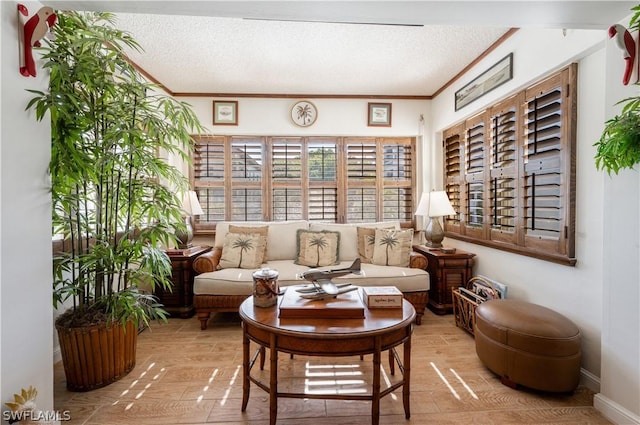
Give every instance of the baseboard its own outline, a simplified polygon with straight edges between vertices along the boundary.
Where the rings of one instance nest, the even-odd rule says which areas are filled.
[[[588,371],[581,367],[580,374],[580,385],[585,387],[595,393],[600,393],[600,378]]]
[[[600,394],[596,394],[594,397],[594,408],[609,420],[618,425],[640,425],[640,416],[637,415],[631,412],[617,403]]]

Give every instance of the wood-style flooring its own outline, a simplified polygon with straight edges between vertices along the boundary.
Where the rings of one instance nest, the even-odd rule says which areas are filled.
[[[241,412],[242,386],[242,353],[240,320],[236,314],[219,314],[210,321],[208,330],[201,331],[198,319],[170,319],[168,324],[154,324],[139,335],[136,367],[124,378],[104,388],[84,393],[66,391],[64,373],[61,363],[55,366],[55,408],[59,411],[68,410],[72,419],[64,424],[108,425],[205,424],[268,424],[269,410],[268,395],[252,383],[250,400],[246,412]],[[411,372],[411,418],[406,421],[403,410],[401,389],[381,399],[380,424],[456,424],[562,424],[567,425],[610,424],[593,406],[593,393],[581,386],[572,394],[548,394],[525,389],[514,390],[501,384],[499,379],[484,367],[476,356],[473,337],[455,326],[451,315],[439,316],[427,311],[421,325],[414,328]],[[282,354],[279,358],[279,389],[334,392],[367,392],[371,370],[371,357],[357,358],[290,357]],[[371,423],[370,402],[356,401],[280,399],[278,409],[278,424],[289,425],[357,425]],[[386,360],[383,364],[383,389],[385,380],[393,381]]]

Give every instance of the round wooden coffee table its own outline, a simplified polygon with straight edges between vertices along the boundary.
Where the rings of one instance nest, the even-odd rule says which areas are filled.
[[[380,398],[402,387],[404,409],[406,418],[410,419],[410,381],[411,337],[416,314],[412,305],[404,299],[402,309],[365,309],[365,319],[307,318],[279,318],[278,306],[264,308],[254,306],[252,297],[248,297],[241,305],[239,311],[243,328],[243,392],[242,411],[245,411],[248,403],[251,382],[270,394],[270,425],[276,425],[278,397],[289,398],[356,400],[372,401],[371,412],[372,424],[377,425],[379,421]],[[298,355],[336,357],[373,354],[373,373],[371,394],[315,394],[280,392],[277,385],[278,362],[278,351]],[[403,378],[381,391],[380,378],[381,354],[384,350],[389,352],[390,373],[394,375],[396,362]],[[265,383],[251,375],[251,370],[260,355],[260,369],[264,368],[265,356],[265,348],[269,348],[270,358],[269,382]],[[258,348],[252,358],[250,354],[250,340],[258,344]],[[403,343],[403,360],[394,348]]]

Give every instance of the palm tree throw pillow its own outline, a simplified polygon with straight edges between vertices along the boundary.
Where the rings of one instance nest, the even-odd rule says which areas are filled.
[[[259,268],[263,262],[267,237],[258,233],[233,233],[229,232],[225,236],[222,252],[218,267],[219,269],[232,268],[254,269]]]
[[[394,229],[376,229],[372,263],[377,265],[392,266],[408,267],[410,263],[410,254],[412,250],[413,234],[413,229],[400,230]]]
[[[372,259],[375,245],[375,235],[376,227],[357,227],[358,248],[358,252],[362,263],[372,263]],[[395,227],[391,226],[389,227],[379,227],[385,229],[394,229]]]
[[[334,265],[338,263],[339,253],[340,233],[332,231],[313,231],[302,229],[297,230],[297,257],[295,261],[296,264],[312,267],[318,267]]]
[[[266,262],[268,258],[268,232],[269,226],[242,226],[231,224],[229,224],[228,231],[230,233],[240,233],[244,234],[249,233],[255,233],[263,236],[266,238],[265,240],[263,256],[263,261]]]

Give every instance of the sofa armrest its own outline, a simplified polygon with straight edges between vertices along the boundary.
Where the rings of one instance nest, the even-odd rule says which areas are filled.
[[[418,252],[412,251],[410,254],[410,268],[416,268],[426,270],[428,264],[428,260],[426,256]]]
[[[222,254],[222,248],[214,248],[214,249],[197,257],[193,262],[192,266],[195,272],[198,274],[208,272],[216,271]]]

